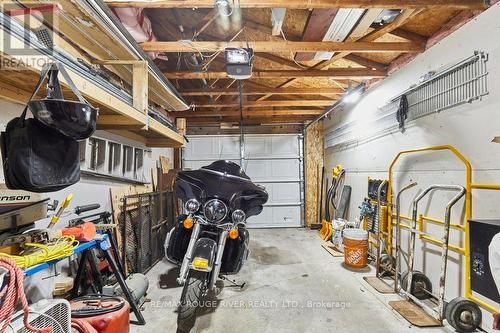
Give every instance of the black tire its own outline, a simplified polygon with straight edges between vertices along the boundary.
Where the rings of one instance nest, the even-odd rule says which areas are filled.
[[[198,308],[203,296],[203,293],[206,283],[207,274],[194,271],[190,271],[189,275],[183,287],[180,302],[178,310],[177,325],[179,332],[189,332],[194,327],[196,320],[196,316]]]
[[[426,275],[419,271],[414,271],[412,277],[412,285],[410,291],[411,294],[420,300],[427,299],[431,297],[428,293],[432,293],[432,283]],[[408,272],[404,272],[401,277],[401,287],[405,290],[407,290],[408,282]],[[427,290],[429,292],[425,292],[423,289]]]
[[[449,324],[459,332],[463,332],[467,333],[476,331],[480,325],[482,320],[482,314],[480,309],[478,305],[474,302],[466,298],[461,297],[457,297],[447,304],[445,311],[445,316]]]

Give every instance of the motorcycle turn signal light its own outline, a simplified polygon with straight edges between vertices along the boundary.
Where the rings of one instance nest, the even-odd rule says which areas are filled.
[[[183,225],[185,229],[190,229],[192,228],[194,223],[192,218],[188,218],[190,217],[186,218],[183,222]]]
[[[231,229],[229,232],[229,237],[232,239],[237,239],[239,235],[238,229]]]

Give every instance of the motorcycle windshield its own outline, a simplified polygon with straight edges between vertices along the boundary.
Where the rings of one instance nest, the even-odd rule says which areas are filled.
[[[232,162],[220,160],[197,170],[180,171],[177,175],[176,180],[176,192],[178,197],[184,201],[195,197],[199,202],[203,203],[212,198],[217,198],[228,204],[231,211],[238,209],[243,210],[248,217],[258,215],[263,209],[262,205],[266,203],[268,199],[268,195],[264,188],[253,183],[238,165]]]

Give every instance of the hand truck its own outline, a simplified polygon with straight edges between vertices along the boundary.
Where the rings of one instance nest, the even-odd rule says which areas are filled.
[[[411,300],[422,308],[442,325],[445,318],[458,332],[472,332],[476,330],[481,323],[482,315],[480,308],[475,302],[461,297],[457,297],[447,304],[444,299],[445,292],[449,242],[451,211],[452,207],[466,194],[466,189],[458,185],[432,185],[417,196],[413,202],[412,209],[412,218],[410,232],[410,244],[407,274],[402,274],[401,279],[402,293]],[[414,271],[414,258],[416,238],[416,234],[425,234],[425,232],[417,229],[418,203],[429,193],[435,190],[447,190],[456,191],[457,193],[447,204],[445,212],[445,218],[443,228],[440,275],[439,282],[439,290],[437,295],[432,292],[432,285],[429,279],[422,272]],[[431,307],[421,300],[431,298],[437,301],[437,308]],[[397,230],[401,227],[398,223]]]

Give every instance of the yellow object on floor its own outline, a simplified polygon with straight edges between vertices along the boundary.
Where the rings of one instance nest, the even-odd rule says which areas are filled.
[[[329,240],[332,236],[333,232],[332,223],[325,220],[322,220],[322,227],[319,232],[320,237],[324,240]]]
[[[54,242],[48,245],[32,243],[25,243],[24,248],[30,248],[31,252],[24,255],[12,255],[5,253],[0,253],[0,257],[7,257],[14,260],[19,267],[24,268],[28,268],[35,265],[53,260],[70,256],[73,252],[74,248],[80,243],[75,240],[74,236],[65,236],[60,238],[59,238]]]

